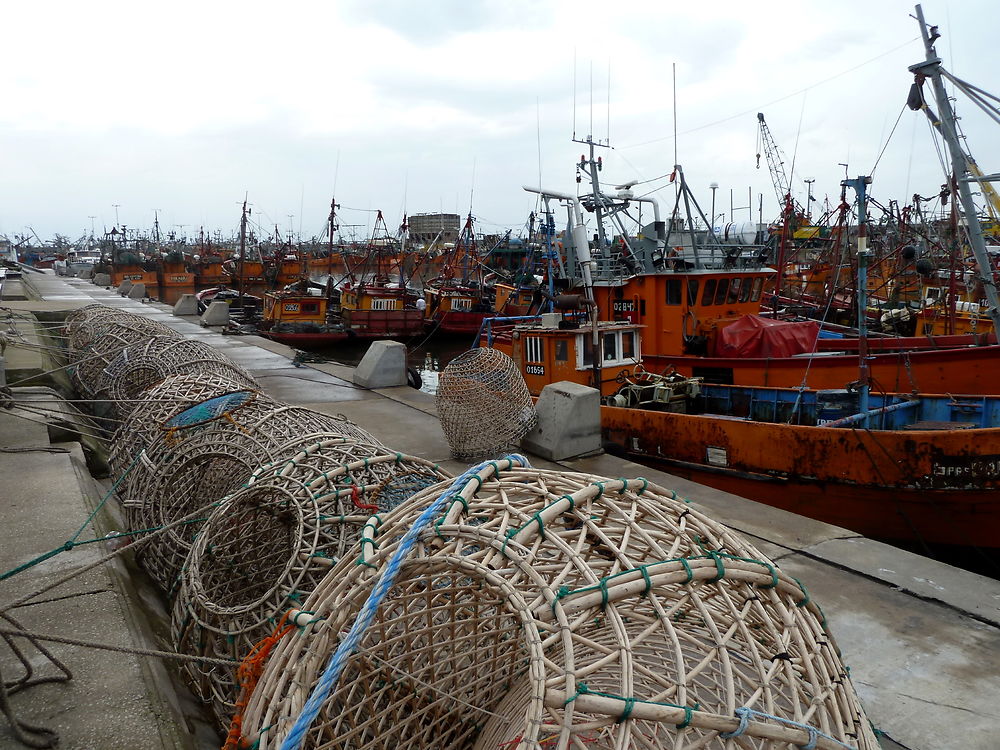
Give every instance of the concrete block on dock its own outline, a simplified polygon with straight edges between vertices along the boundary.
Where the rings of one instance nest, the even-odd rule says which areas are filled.
[[[93,268],[89,267],[84,267],[77,271],[77,277],[85,280],[93,278],[94,274]]]
[[[194,294],[183,294],[173,307],[173,316],[190,316],[198,314],[197,305],[197,299]]]
[[[146,297],[146,288],[144,283],[140,282],[133,284],[127,295],[131,299],[142,299]]]
[[[538,419],[536,427],[521,441],[524,450],[546,459],[556,461],[597,452],[601,449],[600,406],[600,392],[596,389],[566,380],[545,386],[536,404]]]
[[[353,373],[353,381],[356,385],[367,388],[380,388],[407,385],[406,358],[406,346],[399,342],[381,340],[373,342]]]
[[[120,285],[117,290],[120,295],[124,297],[128,295],[134,285],[132,280],[126,278]]]
[[[107,287],[111,285],[111,279],[110,274],[104,273],[96,273],[93,277],[93,282],[95,285]]]
[[[6,374],[6,362],[4,357],[0,355],[0,388],[5,387],[7,383]]]
[[[208,307],[201,317],[201,324],[205,326],[224,326],[229,324],[229,306],[227,302],[219,300],[215,300],[210,302]]]

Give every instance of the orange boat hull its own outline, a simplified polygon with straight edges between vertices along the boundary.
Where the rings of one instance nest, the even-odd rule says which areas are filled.
[[[1000,396],[1000,345],[976,347],[875,354],[869,361],[873,388],[884,392],[971,393]],[[727,359],[676,355],[668,356],[643,354],[647,370],[656,371],[672,366],[684,376],[701,376],[710,382],[755,386],[796,388],[804,384],[813,389],[839,389],[858,379],[859,363],[857,355],[824,355],[766,359]]]
[[[754,500],[856,531],[866,536],[997,548],[1000,540],[1000,428],[926,432],[918,431],[888,431],[800,426],[602,406],[602,430],[606,440],[648,463],[655,463],[680,476]]]

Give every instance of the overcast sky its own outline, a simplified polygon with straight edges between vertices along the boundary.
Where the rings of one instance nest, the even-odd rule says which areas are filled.
[[[570,140],[591,135],[605,142],[603,179],[612,184],[641,179],[668,212],[675,198],[663,179],[674,163],[672,68],[676,63],[677,157],[706,212],[711,208],[710,183],[717,182],[716,212],[729,211],[731,190],[739,207],[763,193],[765,222],[778,213],[766,160],[757,168],[757,111],[764,112],[801,200],[811,178],[816,196],[836,201],[846,162],[850,176],[870,173],[904,105],[912,77],[906,67],[924,58],[912,3],[900,0],[714,0],[711,4],[665,0],[328,0],[324,2],[94,2],[8,3],[4,11],[3,59],[0,75],[0,234],[19,235],[31,227],[46,240],[57,231],[75,238],[95,227],[99,233],[119,221],[131,227],[151,227],[156,208],[164,230],[233,232],[246,194],[261,225],[320,235],[335,192],[343,225],[363,234],[377,208],[395,228],[404,212],[473,212],[482,231],[522,227],[536,202],[520,188],[527,183],[565,192],[576,191],[574,165],[583,149]],[[928,22],[942,27],[937,49],[947,68],[966,80],[1000,95],[996,50],[1000,13],[996,0],[928,0],[922,4]],[[873,176],[872,194],[883,202],[936,193],[944,179],[924,115],[905,110]],[[1000,171],[1000,139],[995,125],[963,98],[958,104],[970,148],[985,173]]]

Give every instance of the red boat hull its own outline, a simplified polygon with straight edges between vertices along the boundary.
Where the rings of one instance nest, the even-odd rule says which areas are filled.
[[[326,333],[285,333],[269,331],[260,331],[259,335],[263,337],[295,348],[306,349],[322,348],[355,338],[357,338],[346,332]]]
[[[454,312],[450,311],[426,322],[429,329],[438,332],[452,334],[465,334],[474,335],[479,333],[484,319],[495,314],[491,312]]]

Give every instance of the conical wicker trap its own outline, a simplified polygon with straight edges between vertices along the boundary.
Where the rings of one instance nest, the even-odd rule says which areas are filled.
[[[149,339],[127,347],[100,373],[101,384],[96,390],[102,390],[112,402],[114,413],[121,418],[135,407],[140,396],[169,376],[186,374],[223,379],[238,383],[243,387],[257,389],[256,381],[245,369],[234,363],[216,349],[201,341],[179,338],[175,336],[156,336]]]
[[[302,445],[311,445],[322,439],[359,441],[374,451],[385,451],[371,434],[344,418],[282,404],[253,391],[232,391],[194,404],[161,422],[157,438],[150,440],[123,470],[124,478],[118,489],[128,527],[132,532],[174,523],[241,487],[259,467],[296,454]],[[153,578],[170,594],[176,589],[177,575],[201,522],[193,519],[164,533],[152,544],[144,546],[137,558]],[[121,463],[124,456],[115,456],[116,463]]]
[[[515,363],[505,354],[492,348],[476,348],[468,351],[451,361],[440,374],[436,396],[437,408],[442,428],[454,455],[460,458],[477,458],[500,455],[515,447],[534,425],[537,417],[529,391]]]
[[[300,447],[296,454],[258,470],[245,486],[224,500],[201,527],[186,564],[173,615],[174,642],[179,651],[195,651],[238,660],[251,650],[254,643],[269,634],[284,611],[301,603],[336,562],[359,541],[362,527],[374,513],[387,511],[409,496],[449,476],[425,459],[388,452],[383,446],[361,444],[347,439],[331,437]],[[206,671],[195,665],[187,667],[194,688],[204,700],[211,702],[221,723],[229,721],[238,692],[234,672],[215,667]]]
[[[800,585],[736,535],[689,507],[670,492],[646,482],[513,468],[501,461],[487,464],[460,490],[449,490],[441,517],[421,533],[408,557],[393,561],[405,531],[447,484],[429,488],[371,526],[371,542],[333,568],[303,605],[289,615],[298,632],[278,643],[242,719],[244,739],[274,749],[293,731],[306,748],[672,748],[878,748],[819,610]],[[394,567],[399,573],[356,647],[338,658],[344,666],[310,722],[292,729],[322,672],[382,575]]]

